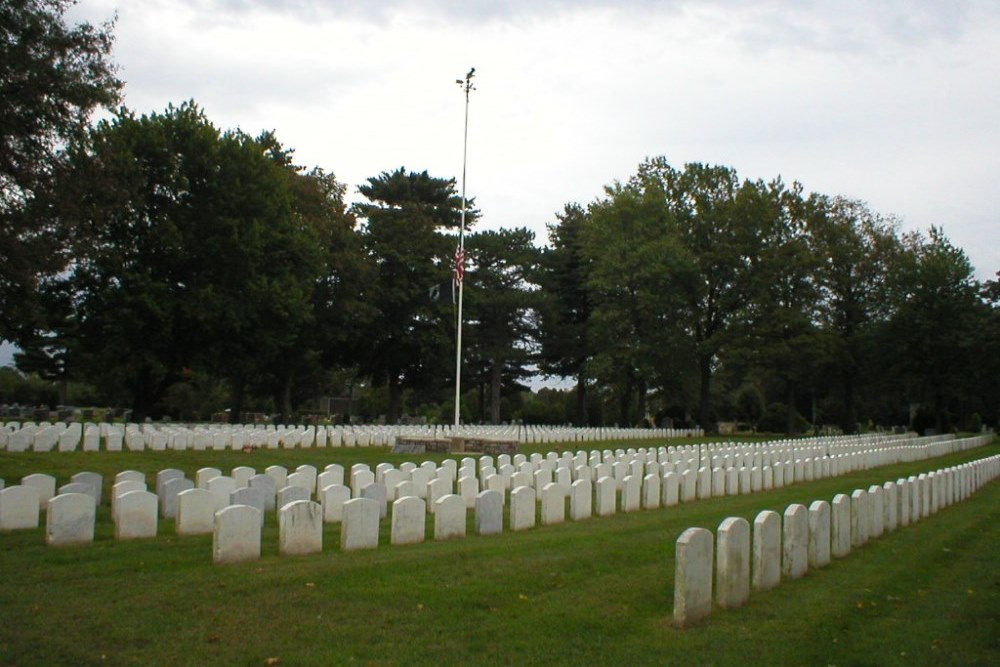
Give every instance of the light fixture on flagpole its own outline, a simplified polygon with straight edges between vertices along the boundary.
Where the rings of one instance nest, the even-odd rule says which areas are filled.
[[[460,426],[461,371],[463,308],[463,293],[465,250],[464,245],[466,210],[466,167],[467,153],[469,94],[474,88],[472,81],[476,70],[472,66],[464,79],[457,79],[456,83],[463,89],[465,96],[465,102],[462,179],[461,192],[462,202],[458,248],[456,252],[456,278],[458,285],[458,299],[456,341],[456,365],[454,420],[454,426]]]

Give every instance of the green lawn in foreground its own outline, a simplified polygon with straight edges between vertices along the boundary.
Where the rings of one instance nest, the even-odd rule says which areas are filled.
[[[683,506],[539,528],[527,532],[401,547],[389,547],[387,532],[376,551],[341,553],[337,526],[326,527],[324,554],[305,557],[278,557],[275,523],[268,517],[261,561],[221,567],[211,564],[211,537],[176,539],[172,522],[162,522],[155,541],[114,542],[106,507],[100,510],[96,543],[82,548],[55,549],[44,546],[43,529],[0,535],[0,665],[262,665],[274,657],[283,665],[324,664],[609,664],[831,665],[998,664],[1000,658],[1000,483],[993,482],[966,501],[883,537],[822,570],[753,598],[744,609],[714,613],[706,623],[683,631],[671,626],[675,538],[690,525],[715,529],[727,515],[751,519],[764,508],[781,512],[791,502],[809,502],[900,477],[1000,452],[996,444],[961,454],[856,473],[749,496],[712,499]],[[171,465],[192,474],[198,467],[311,463],[400,461],[384,451],[355,449],[263,452],[11,454],[0,455],[0,474],[9,484],[28,472],[54,472],[62,478],[83,468],[111,474],[127,467],[151,472]]]

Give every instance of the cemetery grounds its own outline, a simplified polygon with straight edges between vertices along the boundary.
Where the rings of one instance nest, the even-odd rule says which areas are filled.
[[[259,561],[220,566],[212,564],[212,536],[176,537],[172,520],[161,519],[156,539],[116,542],[107,504],[100,506],[94,544],[70,548],[45,547],[44,525],[34,530],[0,533],[0,665],[383,665],[460,664],[941,665],[1000,665],[1000,482],[994,481],[964,501],[870,543],[828,567],[754,596],[740,610],[716,610],[705,622],[680,631],[672,623],[675,540],[689,526],[714,529],[728,516],[753,519],[759,511],[823,499],[882,482],[1000,453],[996,440],[988,446],[933,459],[882,467],[744,496],[713,498],[667,508],[590,519],[493,536],[475,536],[471,512],[466,539],[391,547],[385,520],[378,550],[340,552],[338,524],[324,525],[324,552],[306,557],[279,556],[275,521],[266,522]],[[443,456],[392,455],[386,448],[229,451],[0,453],[0,475],[9,485],[28,473],[47,472],[64,484],[73,473],[89,469],[111,480],[118,471],[134,469],[153,477],[160,468],[181,468],[191,478],[200,467],[317,465],[442,460]],[[687,444],[695,440],[586,443],[586,449]],[[552,444],[521,448],[524,453],[560,449]]]

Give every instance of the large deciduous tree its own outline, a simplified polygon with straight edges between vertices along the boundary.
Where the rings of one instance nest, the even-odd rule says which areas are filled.
[[[27,214],[26,206],[48,182],[62,155],[62,148],[85,133],[92,111],[117,104],[121,86],[110,58],[113,39],[111,22],[96,26],[86,23],[67,25],[65,16],[70,0],[6,0],[0,4],[0,339],[16,340],[23,334],[32,337],[24,325],[39,316],[40,308],[36,301],[38,288],[46,277],[61,270],[65,257],[61,228],[50,220]]]
[[[62,277],[73,295],[76,350],[89,380],[131,403],[137,419],[150,413],[170,385],[195,368],[229,380],[238,413],[243,386],[281,364],[295,365],[297,332],[311,322],[313,289],[323,266],[323,247],[314,225],[298,212],[287,174],[291,168],[268,141],[257,141],[240,131],[222,133],[213,126],[195,104],[191,103],[139,118],[126,110],[95,128],[89,141],[76,146],[57,178],[58,188],[39,202],[38,213],[72,226],[74,257]]]

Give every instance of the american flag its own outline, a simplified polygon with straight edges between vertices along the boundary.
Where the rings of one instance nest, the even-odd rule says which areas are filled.
[[[460,283],[463,281],[465,270],[465,266],[466,254],[464,249],[460,246],[456,248],[454,259],[455,259],[455,274],[457,282]]]

